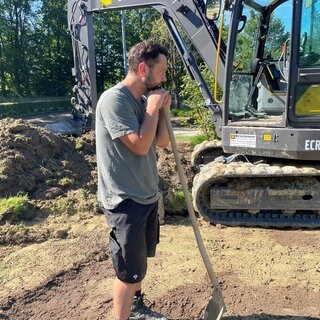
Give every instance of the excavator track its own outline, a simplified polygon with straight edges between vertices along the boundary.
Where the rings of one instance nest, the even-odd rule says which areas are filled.
[[[200,167],[200,171],[195,177],[192,193],[195,210],[207,220],[214,224],[220,224],[234,226],[251,226],[289,228],[320,228],[320,167],[311,166],[283,165],[255,164],[248,162],[238,162],[224,163],[217,160]]]
[[[215,159],[223,154],[223,151],[220,140],[206,140],[201,143],[196,145],[192,153],[191,158],[191,162],[192,166],[197,167],[198,167],[204,164],[214,161]]]

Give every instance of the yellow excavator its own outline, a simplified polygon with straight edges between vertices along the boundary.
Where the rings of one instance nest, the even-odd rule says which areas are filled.
[[[177,0],[173,1],[159,0],[68,0],[68,22],[73,45],[74,63],[73,74],[75,81],[72,100],[74,117],[82,121],[84,130],[92,128],[97,99],[96,86],[93,15],[119,9],[129,9],[152,7],[160,13],[177,48],[190,76],[197,84],[203,96],[203,105],[210,110],[219,141],[207,141],[196,147],[193,153],[192,162],[198,169],[192,192],[194,209],[214,224],[291,228],[320,228],[320,10],[320,0]],[[192,51],[198,52],[215,78],[214,91],[211,84],[206,83]],[[217,97],[218,85],[224,93],[221,98]],[[186,44],[192,42],[192,50]],[[184,29],[183,35],[178,31]]]

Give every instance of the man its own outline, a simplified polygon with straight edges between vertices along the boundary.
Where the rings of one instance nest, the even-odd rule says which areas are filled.
[[[127,75],[123,81],[112,88],[103,93],[98,102],[96,114],[96,134],[98,181],[98,200],[105,214],[111,230],[109,238],[109,244],[116,276],[113,292],[115,320],[140,319],[166,319],[162,314],[151,311],[144,303],[141,292],[142,282],[147,272],[147,257],[155,256],[156,246],[159,241],[159,224],[157,212],[159,195],[158,190],[158,176],[156,164],[156,146],[165,147],[169,144],[169,137],[164,117],[164,108],[170,108],[171,99],[168,91],[160,88],[166,80],[167,60],[167,49],[152,41],[143,41],[132,48],[129,53],[128,60],[129,70]]]

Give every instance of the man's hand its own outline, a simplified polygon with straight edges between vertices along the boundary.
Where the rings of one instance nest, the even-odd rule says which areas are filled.
[[[171,105],[171,97],[170,92],[167,91],[167,95],[165,95],[161,108],[161,110],[165,108],[170,109]]]
[[[152,108],[157,108],[157,110],[159,110],[171,103],[171,98],[169,92],[166,90],[161,88],[159,89],[153,90],[149,92],[147,99],[147,108],[151,107]],[[169,98],[169,102],[168,100]]]
[[[167,147],[167,146],[169,142],[169,136],[165,119],[165,115],[164,114],[167,109],[169,113],[170,112],[171,102],[171,96],[170,94],[167,90],[160,109],[159,115],[159,119],[157,131],[157,146],[160,147]]]
[[[120,137],[120,140],[132,151],[136,154],[142,156],[146,155],[153,141],[155,136],[157,136],[157,142],[159,136],[161,141],[163,141],[166,134],[160,134],[158,133],[164,131],[164,128],[160,129],[157,127],[164,127],[160,119],[163,118],[162,113],[162,108],[169,108],[170,106],[171,99],[168,91],[160,88],[155,90],[150,91],[147,97],[147,101],[146,112],[145,117],[141,126],[139,132],[134,132],[124,136]]]

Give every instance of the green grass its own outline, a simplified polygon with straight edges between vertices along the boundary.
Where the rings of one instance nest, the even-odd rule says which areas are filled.
[[[73,184],[74,182],[74,180],[70,178],[66,177],[63,177],[65,178],[61,178],[59,181],[59,184],[62,186],[69,186]]]
[[[5,117],[19,118],[23,116],[26,116],[44,112],[54,112],[71,110],[72,108],[69,97],[50,97],[44,98],[42,97],[38,98],[31,98],[19,99],[0,103],[0,119],[7,118]]]
[[[4,216],[5,214],[7,220],[16,221],[14,222],[21,220],[22,217],[24,213],[26,213],[28,209],[27,205],[28,201],[28,196],[26,195],[19,195],[11,197],[5,198],[0,199],[0,222]]]
[[[184,195],[183,190],[175,190],[170,200],[165,204],[166,210],[173,212],[178,212],[186,208],[186,204]]]
[[[178,134],[180,135],[176,135],[175,138],[177,142],[184,142],[188,143],[193,147],[208,139],[204,136],[206,135],[200,134],[192,136],[187,135],[185,136],[181,134],[182,135]]]
[[[80,150],[84,147],[85,143],[84,139],[82,137],[78,137],[76,141],[76,142],[75,146],[76,150]]]
[[[202,134],[197,135],[188,137],[190,138],[190,141],[189,141],[192,147],[196,146],[196,145],[201,143],[206,140],[207,140],[206,136]]]

